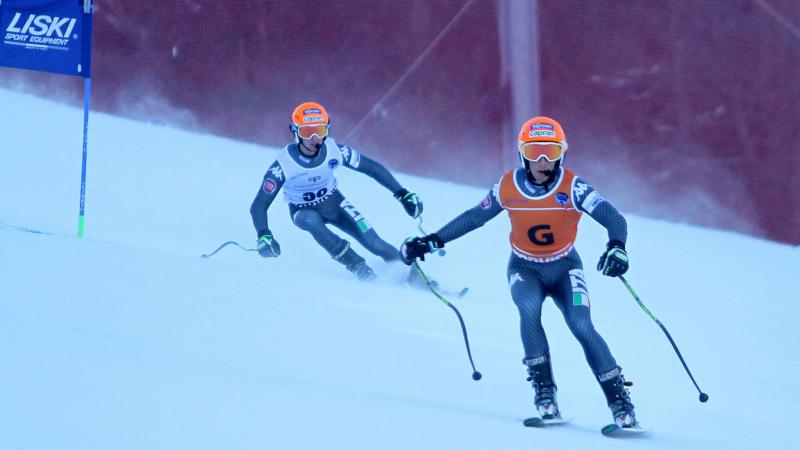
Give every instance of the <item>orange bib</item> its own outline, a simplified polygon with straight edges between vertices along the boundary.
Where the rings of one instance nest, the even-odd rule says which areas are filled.
[[[560,178],[556,183],[556,187],[542,197],[532,197],[524,193],[516,183],[513,170],[507,173],[499,181],[498,197],[501,206],[508,212],[512,227],[510,241],[514,253],[525,259],[537,262],[549,262],[565,256],[572,250],[577,233],[577,228],[582,212],[576,209],[573,203],[572,186],[576,175],[569,170],[562,170]]]

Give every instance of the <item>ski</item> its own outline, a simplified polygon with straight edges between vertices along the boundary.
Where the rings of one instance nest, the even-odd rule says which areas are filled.
[[[459,298],[463,298],[467,293],[469,291],[469,287],[465,287],[459,291],[453,291],[445,289],[440,288],[442,287],[437,287],[438,291],[443,294],[451,297],[456,296]]]
[[[469,291],[469,287],[464,287],[459,290],[454,290],[448,289],[444,287],[434,280],[422,280],[424,285],[419,285],[409,280],[406,281],[411,287],[426,290],[434,290],[440,294],[450,297],[454,297],[463,298]]]
[[[642,428],[639,426],[634,427],[626,428],[621,427],[615,424],[610,424],[605,426],[601,430],[602,434],[607,437],[621,438],[632,437],[643,437],[647,435],[651,430]]]
[[[539,428],[569,423],[568,419],[565,419],[560,417],[556,418],[544,419],[540,417],[532,417],[524,420],[523,423],[526,427],[534,427]]]

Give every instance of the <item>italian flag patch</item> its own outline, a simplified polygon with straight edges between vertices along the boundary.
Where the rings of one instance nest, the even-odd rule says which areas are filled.
[[[574,306],[583,306],[590,307],[588,291],[584,278],[582,269],[574,269],[569,271],[570,280],[573,294],[572,298]]]
[[[589,307],[590,305],[588,295],[579,292],[575,292],[574,294],[573,292],[573,305],[576,306],[585,306]]]

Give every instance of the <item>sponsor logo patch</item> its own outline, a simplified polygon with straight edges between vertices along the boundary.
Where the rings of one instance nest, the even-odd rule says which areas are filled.
[[[277,165],[268,171],[273,175],[273,177],[279,180],[283,179],[283,173],[281,167]]]
[[[556,138],[555,137],[556,135],[554,131],[550,130],[531,130],[528,135],[529,138],[542,137]]]
[[[545,363],[546,361],[546,356],[543,355],[535,358],[526,359],[525,362],[526,365],[531,366],[540,365]]]
[[[541,123],[536,123],[531,125],[531,130],[539,129],[543,129],[554,130],[554,128],[551,124]]]
[[[360,162],[361,154],[356,151],[351,149],[352,151],[352,155],[350,161],[350,166],[354,168],[358,168],[360,166]]]
[[[487,195],[480,203],[480,207],[484,209],[490,208],[488,207],[491,206],[491,199],[489,195]]]
[[[328,161],[328,166],[330,169],[334,169],[339,165],[339,161],[336,159],[332,159]]]
[[[558,203],[562,206],[566,205],[567,204],[569,200],[569,195],[564,192],[560,192],[556,194],[555,198]]]
[[[307,123],[308,122],[323,121],[324,120],[323,116],[319,115],[313,115],[309,116],[305,116],[303,119],[303,122]]]
[[[21,45],[50,49],[69,50],[68,46],[72,39],[78,39],[78,34],[72,34],[77,22],[77,18],[67,17],[55,17],[47,15],[27,14],[27,17],[23,17],[23,13],[17,11],[8,26],[4,38],[4,44]]]
[[[319,109],[315,108],[308,108],[310,109],[306,109],[303,111],[303,115],[311,114],[313,113],[317,114],[321,114],[321,112]]]
[[[266,193],[270,193],[274,192],[277,186],[277,185],[274,180],[270,179],[268,179],[264,182],[263,189]]]
[[[589,187],[586,183],[579,182],[578,184],[577,182],[573,191],[576,198],[578,199],[585,194],[585,193],[587,189],[588,191]]]
[[[596,191],[592,191],[584,200],[582,206],[587,213],[591,214],[597,206],[606,200]]]
[[[509,279],[509,287],[511,288],[516,283],[520,281],[524,281],[521,275],[520,274],[515,272]]]
[[[616,377],[620,375],[620,371],[619,367],[615,367],[615,368],[608,372],[600,375],[599,376],[598,378],[600,382],[604,382]]]

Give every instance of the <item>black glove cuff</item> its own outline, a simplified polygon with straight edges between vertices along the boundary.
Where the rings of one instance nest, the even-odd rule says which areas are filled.
[[[410,192],[407,189],[403,188],[401,188],[393,194],[396,199],[401,200]]]
[[[269,229],[262,229],[257,231],[258,237],[258,239],[266,235],[270,235],[271,237],[271,231],[270,233]]]
[[[445,242],[443,240],[438,234],[434,233],[432,233],[425,237],[426,241],[435,243],[436,244],[436,248],[442,248],[445,246]]]
[[[613,248],[619,248],[623,250],[625,250],[625,243],[621,241],[616,239],[611,239],[607,244],[607,250],[609,250]]]

